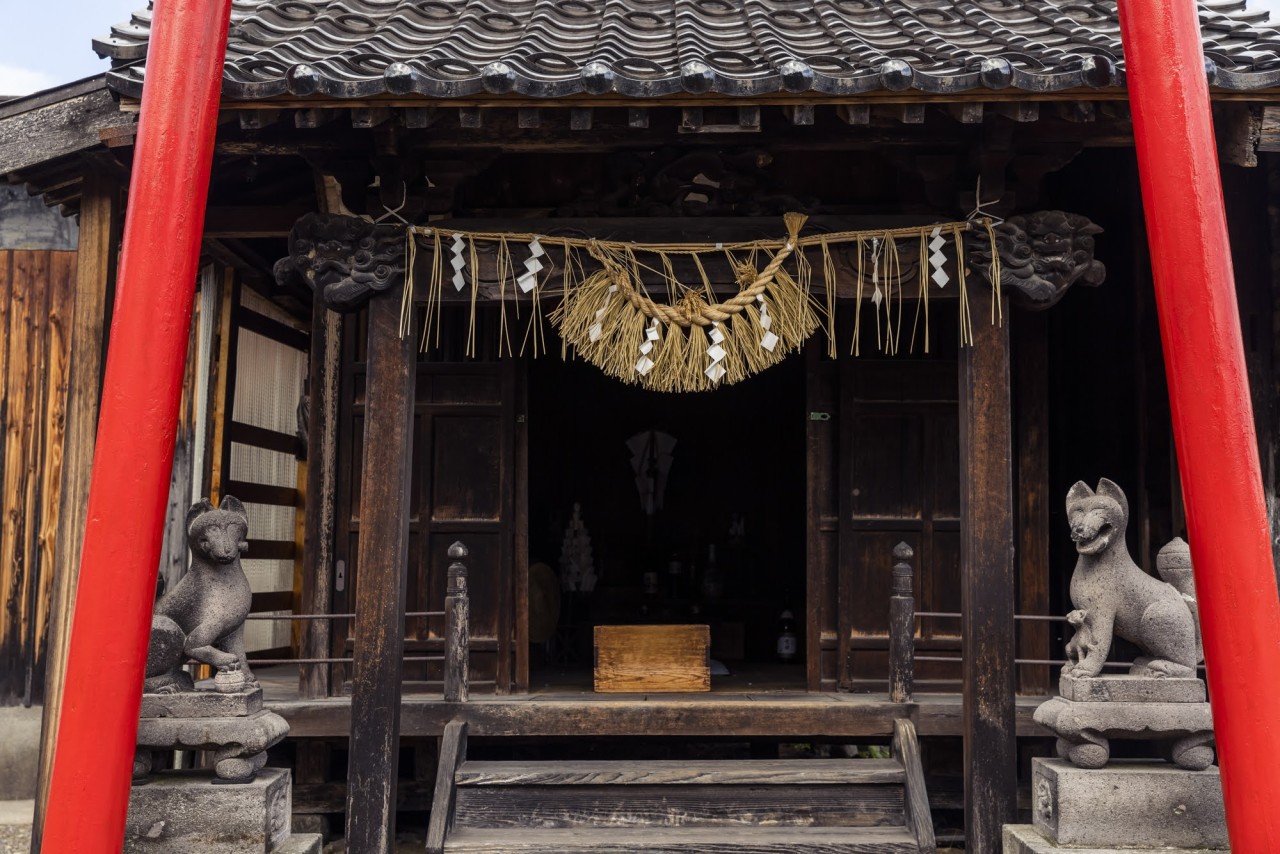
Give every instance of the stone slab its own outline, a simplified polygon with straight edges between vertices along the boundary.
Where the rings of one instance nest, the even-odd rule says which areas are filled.
[[[236,785],[214,785],[212,773],[207,771],[167,771],[154,774],[148,784],[131,788],[124,849],[125,854],[184,854],[189,851],[204,854],[241,854],[276,851],[289,837],[291,806],[290,772],[286,769],[264,768],[251,783]]]
[[[1078,702],[1171,703],[1202,703],[1208,700],[1204,681],[1196,678],[1157,678],[1115,674],[1088,678],[1079,678],[1066,675],[1060,676],[1059,693],[1066,700]]]
[[[294,834],[289,837],[280,845],[272,850],[270,854],[321,854],[323,846],[323,836],[319,834]]]
[[[143,718],[139,720],[138,735],[138,746],[156,749],[194,749],[211,750],[231,745],[241,745],[247,753],[261,752],[282,740],[288,734],[288,724],[276,713],[263,710],[245,717]]]
[[[210,690],[200,690],[167,694],[143,694],[140,718],[212,718],[249,716],[262,709],[262,691],[259,687],[248,691],[226,694]]]
[[[1002,854],[1139,854],[1144,851],[1158,851],[1164,854],[1218,854],[1227,849],[1185,848],[1180,849],[1160,848],[1137,849],[1133,848],[1105,848],[1091,847],[1087,848],[1058,846],[1046,839],[1030,825],[1005,825],[1003,829]]]
[[[1048,839],[1061,846],[1081,847],[1154,848],[1188,848],[1225,849],[1228,843],[1220,776],[1215,766],[1201,771],[1184,770],[1166,763],[1146,761],[1117,761],[1102,769],[1081,769],[1061,759],[1033,759],[1032,808],[1034,827]]]

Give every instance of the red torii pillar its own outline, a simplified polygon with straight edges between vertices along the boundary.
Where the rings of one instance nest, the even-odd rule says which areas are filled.
[[[211,166],[231,0],[157,0],[148,50],[146,73],[88,503],[87,520],[60,719],[41,849],[46,854],[119,854],[123,840],[145,664]]]
[[[1280,851],[1280,780],[1274,765],[1280,753],[1280,719],[1275,704],[1280,694],[1280,609],[1241,332],[1197,9],[1194,0],[1120,0],[1119,7],[1135,138],[1152,261],[1175,439],[1182,482],[1230,838],[1233,850],[1245,854]]]

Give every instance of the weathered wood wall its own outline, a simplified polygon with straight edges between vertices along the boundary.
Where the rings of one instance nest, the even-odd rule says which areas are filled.
[[[72,315],[77,253],[59,250],[0,250],[0,424],[4,428],[0,448],[0,609],[0,705],[33,704],[43,700],[56,536],[59,516],[59,486],[63,462],[70,353],[68,327]]]

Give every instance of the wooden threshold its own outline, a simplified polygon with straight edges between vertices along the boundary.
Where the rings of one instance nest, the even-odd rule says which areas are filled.
[[[886,694],[795,693],[729,694],[597,695],[592,693],[474,696],[468,703],[448,703],[437,697],[404,695],[401,702],[401,737],[439,737],[449,720],[464,720],[472,737],[783,737],[788,736],[833,738],[892,737],[895,718],[910,717],[922,737],[963,735],[963,703],[959,694],[924,694],[908,704],[891,703]],[[294,738],[343,738],[350,732],[351,708],[350,698],[302,699],[276,699],[267,694],[267,705],[288,720]],[[1031,719],[1044,697],[1018,697],[1017,736],[1051,736]]]

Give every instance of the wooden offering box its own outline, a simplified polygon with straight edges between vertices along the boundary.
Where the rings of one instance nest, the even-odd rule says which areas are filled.
[[[662,625],[616,626],[602,625],[595,627],[595,660],[594,679],[595,691],[604,693],[667,692],[706,692],[710,690],[709,646],[710,634],[708,625]]]

